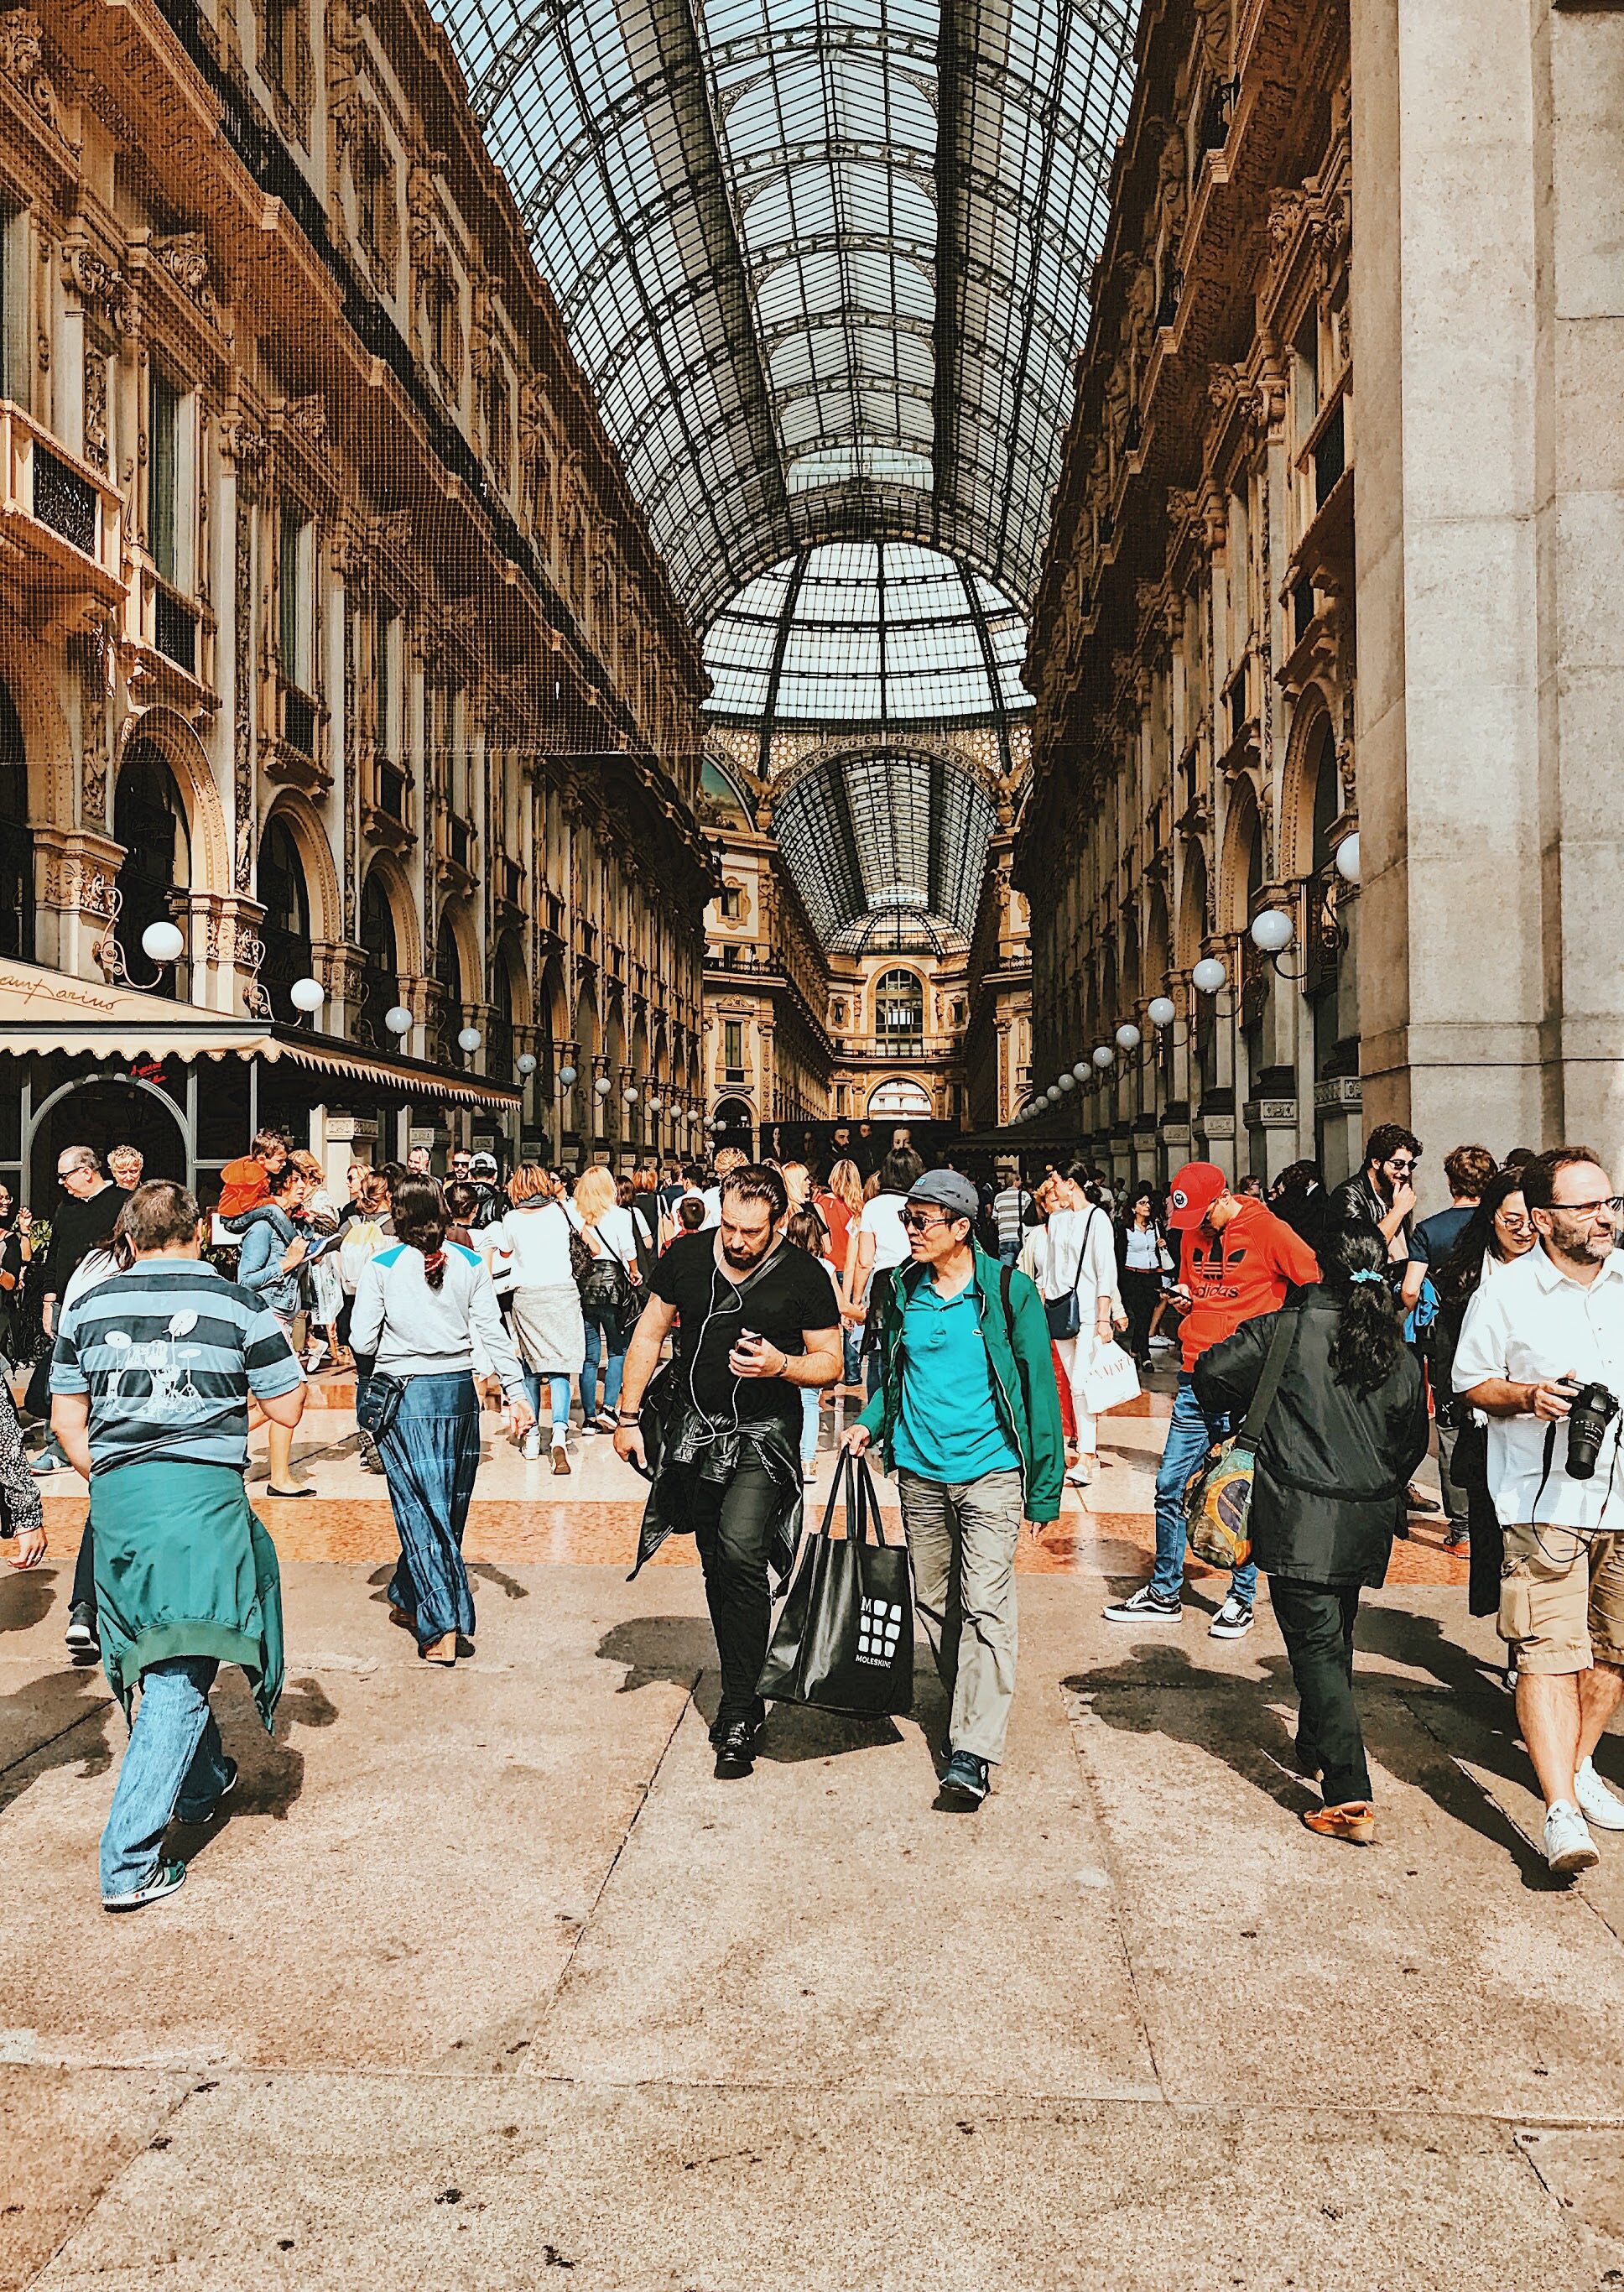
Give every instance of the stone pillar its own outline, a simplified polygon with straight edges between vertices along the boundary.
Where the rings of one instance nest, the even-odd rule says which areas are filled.
[[[1362,867],[1360,972],[1365,1122],[1404,1119],[1426,1139],[1434,1182],[1442,1149],[1469,1137],[1497,1150],[1581,1136],[1614,1164],[1624,1150],[1624,976],[1620,963],[1624,850],[1616,793],[1617,728],[1624,714],[1624,626],[1616,612],[1614,572],[1624,553],[1624,242],[1616,225],[1624,60],[1616,16],[1491,0],[1353,0],[1354,224],[1352,298],[1358,472],[1358,785]]]

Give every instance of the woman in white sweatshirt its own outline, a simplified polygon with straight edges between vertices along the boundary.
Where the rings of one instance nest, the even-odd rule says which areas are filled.
[[[358,1279],[351,1337],[356,1353],[372,1358],[376,1372],[399,1381],[404,1391],[394,1422],[378,1442],[402,1554],[388,1592],[392,1614],[415,1630],[421,1656],[432,1663],[455,1664],[458,1638],[473,1634],[475,1609],[462,1553],[463,1536],[480,1458],[480,1412],[473,1373],[493,1368],[510,1400],[516,1430],[534,1424],[523,1371],[503,1328],[489,1274],[478,1253],[446,1240],[444,1209],[433,1181],[411,1174],[398,1182],[392,1199],[396,1240],[367,1263]]]

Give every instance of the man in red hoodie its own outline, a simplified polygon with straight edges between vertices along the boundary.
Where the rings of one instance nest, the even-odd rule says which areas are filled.
[[[1180,1284],[1168,1294],[1184,1311],[1181,1328],[1182,1367],[1156,1489],[1156,1559],[1150,1582],[1103,1610],[1107,1620],[1138,1625],[1180,1620],[1185,1548],[1184,1497],[1186,1483],[1213,1445],[1231,1430],[1226,1417],[1204,1413],[1195,1396],[1191,1373],[1200,1356],[1248,1320],[1278,1311],[1291,1288],[1317,1283],[1321,1273],[1314,1253],[1258,1199],[1236,1196],[1217,1165],[1194,1161],[1177,1172],[1169,1189],[1168,1226],[1182,1234]],[[1257,1568],[1250,1561],[1232,1573],[1231,1591],[1208,1626],[1212,1636],[1238,1639],[1252,1629]]]

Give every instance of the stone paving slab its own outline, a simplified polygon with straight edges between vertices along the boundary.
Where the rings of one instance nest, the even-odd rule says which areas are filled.
[[[30,2282],[136,2154],[144,2149],[190,2085],[186,2077],[141,2070],[126,2072],[0,2066],[0,2292],[16,2292]]]
[[[1578,2238],[1506,2127],[1467,2120],[1310,2110],[1181,2112],[1159,2105],[956,2102],[796,2091],[715,2091],[285,2075],[227,2077],[188,2096],[39,2280],[53,2292],[220,2292],[381,2285],[395,2292],[529,2292],[555,2283],[600,2292],[1458,2292],[1462,2286],[1535,2285],[1552,2292],[1590,2287]]]
[[[1618,1941],[1579,1888],[1554,1881],[1515,1828],[1418,1722],[1403,1692],[1382,1679],[1361,1681],[1362,1711],[1378,1812],[1378,1842],[1365,1851],[1314,1837],[1297,1819],[1319,1796],[1291,1769],[1295,1700],[1237,1682],[1127,1687],[1088,1677],[1068,1683],[1077,1739],[1101,1811],[1138,1995],[1169,2098],[1183,2102],[1264,2102],[1305,2090],[1332,2104],[1605,2118],[1624,2112],[1624,1988]]]
[[[335,1650],[328,1662],[293,1660],[273,1745],[256,1724],[240,1674],[227,1669],[215,1693],[227,1748],[243,1765],[229,1821],[174,1836],[190,1861],[188,1885],[160,1912],[113,1920],[99,1909],[95,1847],[114,1783],[110,1766],[71,1765],[54,1742],[5,1776],[7,1866],[28,1873],[28,1917],[0,1920],[0,2026],[12,2057],[206,2066],[228,2062],[509,2069],[518,2062],[656,1771],[697,1674],[697,1624],[683,1616],[650,1625],[602,1582],[540,1572],[520,1626],[507,1600],[489,1600],[490,1656],[445,1673],[423,1666],[350,1570],[305,1573],[289,1586],[290,1643]]]
[[[780,1707],[772,1715],[754,1780],[718,1787],[700,1711],[691,1712],[673,1740],[654,1793],[574,1959],[528,2070],[594,2081],[709,2083],[906,2092],[1139,2095],[1158,2091],[1103,1869],[1102,1837],[1085,1798],[1053,1678],[1064,1589],[1043,1581],[1022,1596],[1022,1657],[1028,1684],[1016,1703],[1008,1755],[988,1804],[974,1817],[939,1812],[926,1735],[939,1739],[946,1715],[926,1650],[917,1654],[916,1718],[870,1724]]]

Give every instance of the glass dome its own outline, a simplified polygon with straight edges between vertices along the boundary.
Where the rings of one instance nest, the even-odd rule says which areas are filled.
[[[753,579],[711,622],[705,658],[715,687],[707,707],[712,716],[772,727],[835,723],[907,726],[997,722],[1033,706],[1018,676],[1027,641],[1024,617],[990,582],[955,558],[920,545],[890,540],[833,541],[809,547]]]

